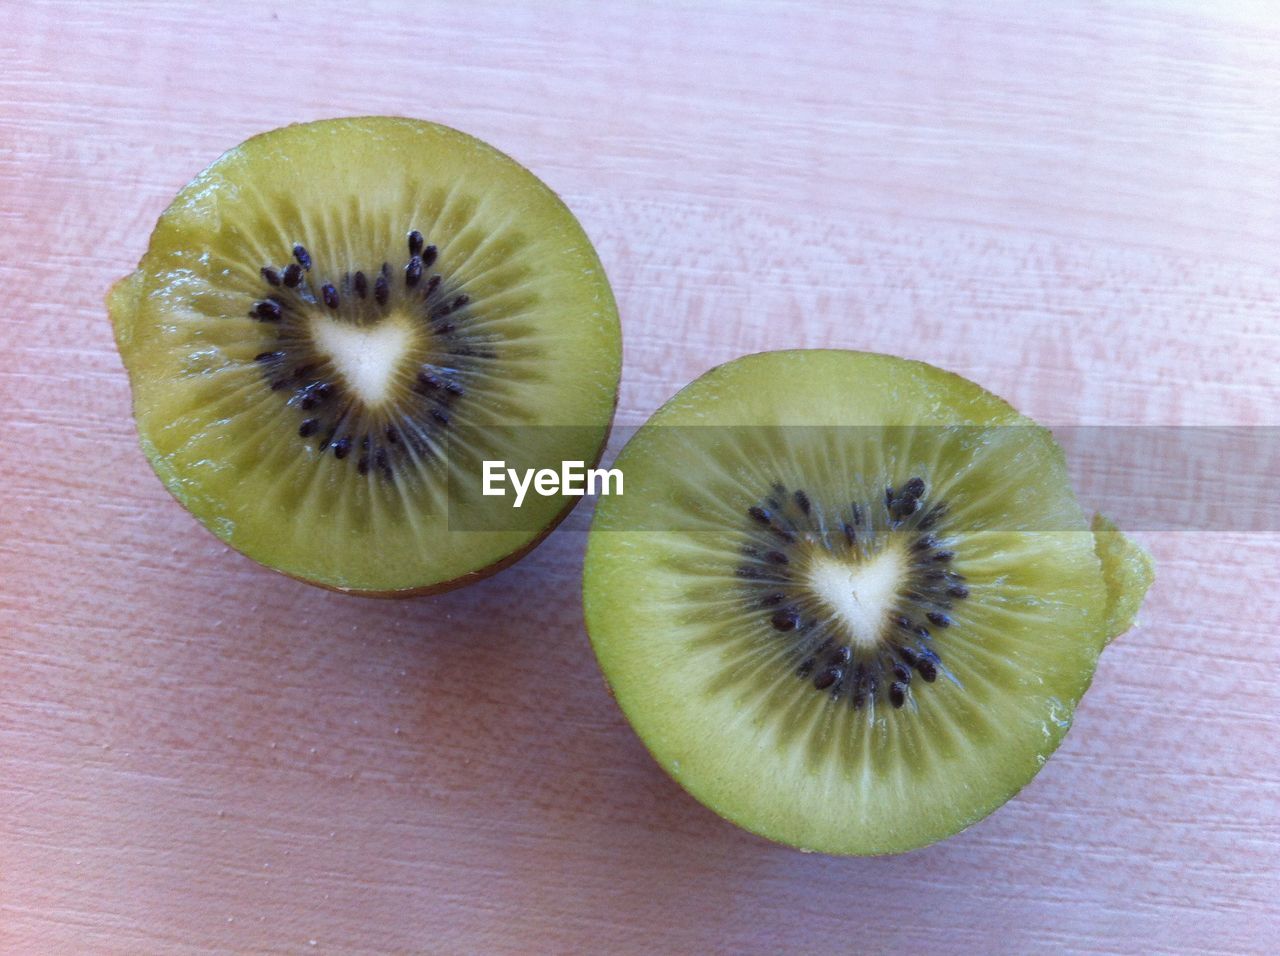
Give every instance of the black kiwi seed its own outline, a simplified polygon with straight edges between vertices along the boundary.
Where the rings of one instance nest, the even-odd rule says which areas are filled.
[[[353,286],[358,297],[362,299],[366,298],[368,289],[368,279],[362,271],[357,271],[354,276],[353,281]]]
[[[326,382],[306,387],[300,392],[299,406],[305,410],[313,409],[328,397],[331,392],[331,387]]]
[[[937,669],[936,656],[925,652],[921,652],[915,664],[916,670],[925,681],[931,683],[935,681],[938,673]]]
[[[298,434],[302,437],[308,437],[316,433],[319,427],[319,422],[315,419],[305,419],[299,427]]]
[[[309,271],[312,266],[312,260],[306,248],[300,244],[295,244],[292,251],[295,258],[303,270]]]
[[[420,282],[423,272],[422,260],[416,254],[410,260],[405,269],[405,283],[407,287],[414,287]]]
[[[345,436],[332,443],[333,450],[335,457],[341,460],[349,453],[351,443],[349,437]]]
[[[809,515],[811,511],[811,502],[805,491],[801,490],[796,490],[793,496],[797,505],[805,515]]]
[[[929,621],[936,626],[942,628],[946,628],[951,625],[951,621],[949,617],[941,612],[930,611],[925,615]]]
[[[322,294],[323,300],[326,306],[331,309],[337,309],[339,305],[339,298],[337,290],[332,283],[327,283],[322,286]]]
[[[830,660],[831,664],[847,664],[850,662],[852,655],[850,648],[846,645],[841,645],[834,650],[831,655]]]
[[[277,287],[281,285],[281,275],[273,268],[264,266],[261,270],[262,277],[271,285]]]
[[[942,563],[951,561],[955,556],[955,552],[950,550],[936,551],[932,556],[932,561]]]
[[[953,585],[947,589],[947,594],[952,597],[961,599],[969,597],[969,592],[968,588],[962,585]]]
[[[437,247],[433,244],[426,246],[421,253],[421,257],[423,262],[424,268],[429,268],[436,261],[438,253]]]
[[[286,353],[281,351],[262,352],[255,356],[255,362],[267,364],[279,361],[284,358]]]
[[[282,276],[283,283],[286,287],[295,288],[300,284],[302,277],[303,270],[297,263],[290,263],[285,269]]]
[[[385,305],[388,300],[389,294],[389,285],[387,277],[385,273],[379,275],[375,283],[375,301],[380,305]]]
[[[764,556],[765,560],[771,563],[781,565],[785,565],[789,563],[788,557],[784,553],[774,550],[767,552]]]
[[[798,613],[793,609],[789,608],[785,608],[774,613],[771,618],[771,623],[774,629],[784,632],[790,631],[795,629],[798,623]]]
[[[813,682],[814,687],[819,690],[825,690],[842,679],[844,675],[843,669],[839,667],[828,667],[815,676]]]
[[[895,682],[890,685],[889,692],[889,700],[893,707],[899,709],[904,706],[906,697],[906,685],[901,682]]]
[[[282,311],[281,304],[273,299],[265,299],[256,303],[253,310],[253,316],[263,321],[279,321],[282,315]]]
[[[771,517],[768,512],[758,506],[751,506],[747,512],[752,519],[761,524],[767,525],[771,523]]]
[[[915,498],[919,498],[924,495],[925,487],[925,483],[923,479],[919,477],[913,477],[903,487],[903,495]]]
[[[785,601],[786,595],[780,592],[771,592],[760,599],[760,606],[766,608],[775,607]]]
[[[411,257],[417,257],[422,251],[424,242],[424,238],[420,232],[415,229],[410,232],[407,237],[408,247]]]
[[[430,278],[425,288],[426,295],[429,296],[434,293],[441,283],[442,280],[440,274],[433,274]]]

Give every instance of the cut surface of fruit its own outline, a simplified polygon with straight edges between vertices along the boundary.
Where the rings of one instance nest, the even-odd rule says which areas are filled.
[[[1110,519],[1101,514],[1095,514],[1091,525],[1096,541],[1096,551],[1102,564],[1103,573],[1108,592],[1106,616],[1106,630],[1108,642],[1127,631],[1134,625],[1143,597],[1154,580],[1154,561],[1146,550],[1123,534]]]
[[[751,831],[797,847],[839,854],[891,853],[917,847],[955,833],[993,811],[1030,780],[1062,740],[1107,638],[1113,601],[1090,527],[1071,490],[1062,453],[1050,434],[974,383],[922,363],[854,351],[794,351],[752,355],[714,369],[676,395],[632,438],[613,465],[625,474],[626,495],[600,500],[590,535],[584,574],[585,619],[603,672],[626,716],[663,768],[707,806]],[[1146,586],[1120,584],[1135,607]]]
[[[428,592],[463,583],[508,563],[537,542],[572,507],[572,497],[529,495],[513,523],[510,498],[482,495],[482,461],[495,459],[537,468],[597,459],[608,434],[620,372],[620,333],[614,299],[594,249],[572,213],[530,172],[480,140],[436,124],[399,118],[367,117],[295,125],[256,136],[222,156],[180,193],[161,217],[138,269],[113,287],[107,301],[119,348],[130,377],[141,444],[164,485],[211,531],[253,559],[303,580],[341,590],[388,594]]]

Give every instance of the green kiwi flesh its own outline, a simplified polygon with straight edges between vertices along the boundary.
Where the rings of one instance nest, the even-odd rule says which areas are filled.
[[[1154,580],[1154,560],[1145,549],[1123,534],[1110,519],[1101,514],[1095,514],[1090,525],[1095,535],[1095,548],[1100,561],[1107,590],[1106,623],[1105,629],[1108,642],[1129,630],[1134,624],[1143,598]]]
[[[1134,549],[1110,526],[1095,536],[1070,487],[1063,454],[1050,433],[971,381],[925,364],[883,355],[842,351],[787,351],[747,356],[712,370],[678,393],[629,441],[614,465],[625,474],[625,495],[601,498],[592,524],[584,570],[585,618],[601,668],[625,715],[661,766],[702,803],[748,830],[788,845],[835,854],[884,854],[920,847],[960,831],[1003,804],[1033,777],[1062,740],[1114,628],[1128,624],[1152,577],[1135,572]]]
[[[436,124],[400,118],[366,117],[294,125],[256,136],[223,155],[179,193],[159,220],[138,269],[112,287],[107,305],[130,381],[141,447],[165,486],[212,532],[245,555],[294,577],[337,590],[396,595],[444,590],[504,566],[536,544],[573,506],[571,497],[529,495],[516,522],[505,520],[513,501],[481,495],[482,460],[501,460],[536,468],[598,459],[610,427],[621,370],[620,330],[613,296],[595,251],[573,214],[546,185],[510,158],[473,137]]]

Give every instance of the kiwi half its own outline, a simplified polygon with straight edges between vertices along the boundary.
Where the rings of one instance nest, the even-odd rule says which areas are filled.
[[[566,514],[574,498],[529,495],[515,524],[503,520],[512,498],[481,495],[483,460],[556,468],[565,460],[597,461],[609,431],[620,373],[620,332],[615,304],[600,262],[577,220],[551,190],[515,161],[475,138],[431,122],[370,117],[299,124],[256,136],[222,156],[181,192],[160,218],[137,270],[115,285],[107,298],[116,340],[130,377],[141,445],[162,482],[210,531],[250,557],[289,575],[334,589],[383,594],[424,593],[462,584],[505,565],[531,547]]]
[[[1128,625],[1151,576],[1114,573],[1117,560],[1134,552],[1113,529],[1104,546],[1094,535],[1072,492],[1062,453],[1051,434],[972,382],[925,364],[882,355],[840,351],[792,351],[751,355],[714,369],[677,394],[630,440],[614,465],[625,473],[625,495],[601,499],[590,532],[584,575],[585,620],[604,675],[628,719],[663,768],[705,805],[753,832],[797,847],[837,854],[891,853],[922,846],[959,831],[999,807],[1032,778],[1062,739],[1115,625]]]

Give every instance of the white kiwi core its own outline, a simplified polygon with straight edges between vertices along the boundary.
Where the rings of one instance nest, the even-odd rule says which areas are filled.
[[[808,570],[808,583],[813,592],[828,608],[833,618],[843,625],[853,646],[869,648],[878,644],[891,612],[898,602],[899,590],[906,576],[907,568],[905,556],[900,548],[892,546],[855,561],[843,556],[815,554]]]
[[[328,358],[349,388],[368,408],[379,406],[393,394],[393,386],[410,353],[418,344],[415,330],[405,316],[394,314],[375,324],[361,326],[336,320],[323,314],[311,317],[310,332],[317,349]]]

